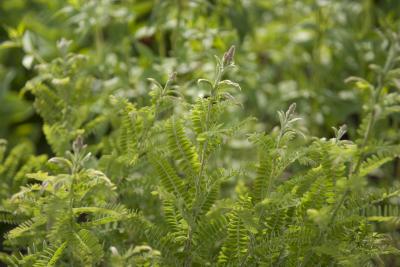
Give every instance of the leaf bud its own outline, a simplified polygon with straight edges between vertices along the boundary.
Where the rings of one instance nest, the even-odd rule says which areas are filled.
[[[224,53],[223,60],[223,65],[226,66],[232,64],[233,64],[233,60],[235,52],[235,46],[232,45],[227,52]]]

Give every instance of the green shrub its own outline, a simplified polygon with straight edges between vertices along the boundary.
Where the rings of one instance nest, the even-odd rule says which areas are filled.
[[[279,1],[154,1],[74,0],[65,2],[33,1],[0,2],[0,9],[16,15],[1,18],[8,39],[0,44],[0,77],[3,90],[0,94],[0,120],[2,124],[0,144],[0,228],[5,234],[0,253],[0,260],[8,266],[369,266],[381,266],[399,263],[398,241],[400,185],[398,179],[400,88],[398,19],[395,12],[400,6],[391,3],[326,1]],[[209,56],[224,49],[225,53],[212,64]],[[227,49],[227,43],[237,44]]]
[[[50,159],[46,167],[35,173],[26,174],[28,181],[21,189],[4,202],[1,210],[3,222],[17,225],[6,234],[4,245],[11,251],[11,255],[2,254],[1,258],[11,266],[93,266],[98,264],[108,266],[203,266],[207,265],[250,266],[371,265],[382,262],[385,255],[398,253],[389,235],[376,231],[380,224],[397,224],[398,208],[392,202],[400,194],[396,184],[389,191],[368,187],[365,176],[400,154],[400,147],[375,128],[398,110],[399,94],[392,87],[398,77],[395,60],[399,51],[398,40],[393,38],[385,65],[377,68],[377,86],[361,78],[352,77],[347,80],[368,95],[363,120],[358,130],[359,136],[354,142],[341,139],[347,131],[345,125],[335,130],[335,138],[321,139],[305,135],[297,125],[300,118],[295,115],[296,104],[292,104],[286,112],[278,111],[280,126],[269,132],[247,132],[254,120],[225,119],[241,111],[236,98],[241,88],[237,83],[224,79],[226,73],[235,66],[233,45],[216,63],[214,80],[200,79],[197,83],[208,91],[208,97],[201,97],[191,104],[175,88],[176,74],[172,74],[164,86],[152,79],[151,104],[139,107],[120,97],[111,97],[110,109],[91,116],[84,109],[93,105],[86,91],[77,86],[91,80],[89,76],[83,77],[70,66],[66,66],[69,76],[55,82],[51,69],[57,72],[58,59],[45,68],[44,79],[38,78],[26,86],[35,94],[35,108],[44,119],[44,132],[57,156]],[[84,145],[82,135],[90,139],[93,129],[105,127],[109,123],[111,134],[98,130],[91,146]],[[63,156],[62,150],[77,135],[71,150]],[[32,171],[41,158],[26,163]],[[238,139],[247,145],[234,147]],[[62,86],[70,86],[75,90],[66,92]],[[67,56],[73,66],[76,56]],[[45,80],[51,80],[53,87],[48,87]],[[236,154],[248,154],[247,160]],[[5,160],[4,169],[11,168]],[[96,157],[88,150],[101,155]],[[257,150],[258,160],[253,156]]]

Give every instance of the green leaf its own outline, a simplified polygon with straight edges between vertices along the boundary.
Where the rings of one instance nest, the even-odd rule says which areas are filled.
[[[213,85],[212,82],[206,79],[198,79],[197,82],[198,85],[204,85],[207,89],[211,91],[213,89]]]
[[[218,88],[221,89],[228,89],[232,88],[237,89],[240,91],[241,91],[241,88],[239,84],[231,81],[229,80],[224,80],[218,83]]]
[[[60,259],[64,251],[68,244],[68,242],[63,242],[58,248],[54,246],[48,248],[40,254],[40,259],[36,261],[33,267],[51,267],[56,266],[57,261]]]

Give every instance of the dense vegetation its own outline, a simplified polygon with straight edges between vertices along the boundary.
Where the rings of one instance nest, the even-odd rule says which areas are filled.
[[[6,0],[0,2],[0,227],[2,233],[0,261],[8,266],[391,266],[400,265],[400,142],[400,2],[387,0],[346,1],[342,0],[251,0],[123,0]]]

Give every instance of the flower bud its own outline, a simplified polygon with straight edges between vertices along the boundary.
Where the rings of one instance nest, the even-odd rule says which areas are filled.
[[[75,140],[76,141],[74,141],[72,146],[74,151],[77,152],[81,151],[84,147],[85,149],[85,144],[83,142],[83,138],[80,134]]]
[[[229,65],[233,63],[233,60],[235,52],[235,46],[232,45],[227,52],[224,53],[223,60],[223,65],[225,66]]]
[[[168,78],[171,82],[176,80],[177,76],[177,72],[173,72],[171,73],[170,73]]]

